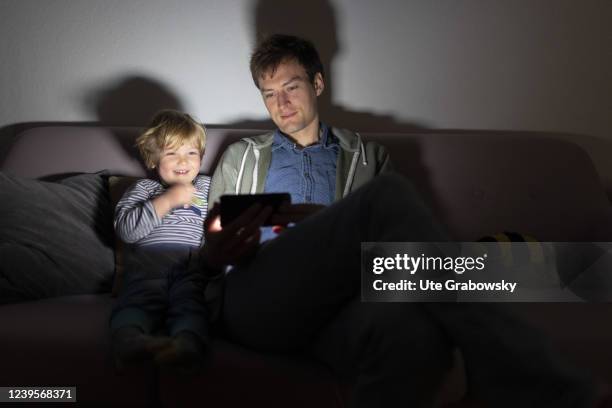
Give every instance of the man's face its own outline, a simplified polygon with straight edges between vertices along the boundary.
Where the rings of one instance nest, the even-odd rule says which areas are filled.
[[[317,73],[314,79],[314,83],[311,83],[303,66],[294,60],[288,60],[278,65],[276,70],[271,76],[271,71],[266,72],[259,81],[259,85],[265,105],[272,120],[282,132],[299,141],[302,134],[307,134],[310,130],[318,131],[318,121],[317,98],[323,90],[324,86],[322,75]]]

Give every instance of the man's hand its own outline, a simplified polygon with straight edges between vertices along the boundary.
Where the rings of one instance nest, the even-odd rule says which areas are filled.
[[[190,206],[196,191],[195,187],[191,184],[177,184],[170,187],[161,195],[153,199],[152,203],[159,218],[161,218],[173,209],[182,206],[187,209]]]
[[[204,223],[205,242],[202,252],[204,262],[212,268],[218,270],[227,265],[234,265],[255,253],[259,245],[260,234],[260,228],[273,211],[271,207],[262,208],[260,204],[255,204],[228,225],[221,227],[220,216],[220,206],[215,202]]]

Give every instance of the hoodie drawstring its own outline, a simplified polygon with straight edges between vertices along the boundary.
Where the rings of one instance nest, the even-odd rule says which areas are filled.
[[[365,150],[365,146],[359,134],[357,132],[358,140],[360,146],[362,157],[362,162],[364,166],[367,166],[368,164]]]
[[[239,194],[240,192],[240,187],[242,183],[242,179],[244,174],[244,170],[246,162],[246,158],[250,147],[251,147],[251,143],[248,143],[242,158],[240,167],[235,188],[235,194]]]
[[[254,165],[252,183],[251,190],[251,194],[255,194],[257,189],[258,175],[258,164],[260,156],[260,152],[259,149],[255,149],[253,146],[253,152],[255,157],[255,161]]]

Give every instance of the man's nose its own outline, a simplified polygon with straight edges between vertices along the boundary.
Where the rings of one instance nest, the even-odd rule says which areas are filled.
[[[286,92],[282,91],[278,94],[277,102],[279,106],[283,106],[287,104],[288,102],[288,96]]]

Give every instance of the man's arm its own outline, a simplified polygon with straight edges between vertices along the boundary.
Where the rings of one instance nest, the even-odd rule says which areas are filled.
[[[235,194],[238,174],[240,167],[240,159],[247,146],[245,142],[238,142],[228,146],[228,147],[223,154],[216,168],[212,178],[209,196],[208,200],[211,207],[215,202],[219,202],[220,195],[229,194]]]
[[[373,153],[376,158],[377,169],[376,172],[377,175],[383,173],[392,171],[393,169],[392,163],[390,157],[386,148],[382,145],[375,142],[367,142],[366,147],[366,151],[369,147],[373,149]]]
[[[387,172],[393,171],[393,167],[391,159],[385,147],[381,145],[379,145],[379,163],[381,163],[380,170],[379,168],[378,174],[382,173]]]

